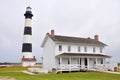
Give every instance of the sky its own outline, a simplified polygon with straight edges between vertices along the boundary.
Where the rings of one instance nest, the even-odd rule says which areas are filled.
[[[27,6],[31,6],[33,15],[34,15],[32,19],[32,29],[33,34],[32,36],[33,40],[32,46],[33,44],[33,55],[36,56],[38,62],[41,62],[41,58],[43,53],[43,49],[41,48],[41,44],[47,32],[50,32],[51,28],[55,30],[55,34],[69,36],[82,37],[86,38],[89,37],[94,38],[94,35],[99,35],[99,40],[104,43],[108,45],[105,50],[105,54],[112,56],[111,61],[114,62],[120,62],[120,36],[119,38],[120,32],[120,0],[0,0],[0,62],[21,62],[22,52],[23,33],[24,29],[24,22],[25,20],[24,15]]]

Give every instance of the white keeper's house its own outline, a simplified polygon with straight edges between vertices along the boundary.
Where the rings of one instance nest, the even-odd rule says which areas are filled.
[[[112,57],[110,56],[105,54],[104,50],[107,45],[103,43],[100,41],[99,40],[99,36],[97,35],[94,36],[94,39],[89,38],[91,37],[86,38],[74,37],[58,35],[55,35],[55,31],[53,30],[51,30],[51,34],[47,33],[43,41],[41,46],[43,49],[43,68],[49,71],[52,71],[53,68],[59,70],[67,71],[71,71],[83,69],[87,69],[89,70],[96,69],[96,66],[99,65],[104,65],[106,59]]]

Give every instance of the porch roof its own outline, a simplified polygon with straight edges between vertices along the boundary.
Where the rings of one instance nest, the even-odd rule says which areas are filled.
[[[90,57],[91,56],[92,58],[92,56],[96,57],[100,57],[111,58],[111,56],[102,54],[98,54],[86,53],[63,53],[57,56],[80,56],[85,57],[89,56]]]

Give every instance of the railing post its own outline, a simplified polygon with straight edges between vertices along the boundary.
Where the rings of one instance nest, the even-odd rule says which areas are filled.
[[[96,69],[98,68],[97,65],[97,58],[95,58],[96,66],[95,65]]]

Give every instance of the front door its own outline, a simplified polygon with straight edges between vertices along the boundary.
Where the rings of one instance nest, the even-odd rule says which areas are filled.
[[[84,58],[85,67],[86,69],[88,64],[87,63],[87,58]]]

